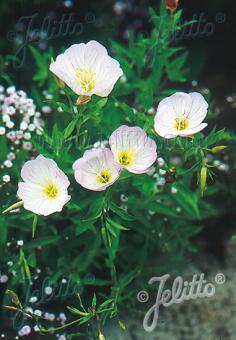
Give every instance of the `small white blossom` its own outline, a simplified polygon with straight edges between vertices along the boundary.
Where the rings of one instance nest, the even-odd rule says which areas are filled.
[[[24,148],[27,152],[28,151],[32,150],[32,143],[30,142],[23,142],[23,150]]]
[[[148,109],[147,113],[151,115],[155,113],[155,109],[152,107],[149,109]]]
[[[163,167],[165,164],[165,162],[163,158],[161,157],[160,156],[157,160],[158,165],[159,167]]]
[[[31,327],[27,325],[25,326],[20,330],[18,331],[18,335],[22,337],[30,334],[31,332]]]
[[[6,123],[6,127],[10,129],[14,127],[15,123],[11,121],[9,121]]]
[[[12,167],[13,163],[9,160],[5,160],[7,161],[4,161],[4,166],[8,168]]]
[[[10,95],[14,94],[16,90],[15,86],[11,86],[7,88],[6,92]]]
[[[6,123],[10,121],[10,116],[6,114],[5,113],[2,117],[3,122]]]
[[[9,152],[7,156],[8,160],[14,160],[15,158],[15,153],[11,152],[10,153]]]
[[[47,295],[51,295],[53,291],[52,287],[48,286],[49,287],[45,287],[45,294]]]
[[[66,339],[65,335],[60,335],[58,339],[59,340],[66,340]]]
[[[4,175],[3,178],[3,182],[7,183],[10,182],[10,176],[8,175]]]
[[[27,123],[23,121],[20,125],[20,129],[22,130],[26,130],[28,128],[28,124]]]
[[[42,311],[41,310],[37,310],[37,308],[34,312],[34,314],[40,317],[42,316]]]
[[[22,240],[18,240],[17,243],[18,246],[23,246],[24,245],[24,241]]]
[[[122,194],[121,193],[120,200],[123,202],[127,202],[128,201],[128,197],[126,195]]]
[[[50,113],[52,110],[50,106],[46,105],[45,104],[42,108],[42,112],[46,114]]]
[[[159,169],[159,174],[162,176],[166,174],[166,170],[162,169]]]
[[[8,276],[6,275],[0,275],[0,283],[7,283],[8,279]]]
[[[148,177],[149,176],[155,175],[154,174],[156,170],[154,166],[153,166],[149,168],[146,173],[147,173]]]
[[[35,296],[34,296],[30,298],[29,301],[31,303],[36,303],[38,300],[39,299]]]
[[[59,315],[59,319],[64,322],[68,319],[67,318],[65,314],[66,313],[60,313]]]
[[[10,107],[7,107],[5,112],[8,116],[9,114],[10,116],[15,114],[16,110],[13,106],[9,106]]]
[[[44,315],[45,318],[50,321],[54,321],[55,319],[55,315],[51,313],[46,312]]]
[[[164,177],[160,177],[157,181],[156,183],[158,187],[159,185],[160,187],[165,185],[166,182]]]
[[[29,131],[33,132],[35,129],[36,128],[34,124],[29,124],[29,125],[28,127]]]
[[[171,192],[172,194],[176,194],[178,192],[177,188],[176,188],[172,186],[171,188]]]
[[[40,330],[40,329],[36,324],[34,327],[34,331],[37,332],[41,331]]]
[[[6,128],[1,126],[0,127],[0,135],[5,135],[6,131]]]
[[[24,132],[24,139],[26,140],[30,140],[31,138],[31,133],[30,132],[26,132],[25,134]]]

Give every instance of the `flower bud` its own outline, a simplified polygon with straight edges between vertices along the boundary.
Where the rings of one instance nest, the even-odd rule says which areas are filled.
[[[208,167],[204,166],[201,168],[200,177],[200,182],[201,194],[202,192],[202,195],[205,190],[207,178],[207,168]]]
[[[211,152],[216,153],[221,151],[227,148],[227,146],[223,145],[219,146],[216,146],[211,149]]]
[[[179,0],[166,0],[166,9],[172,13],[173,13],[177,10],[178,6],[178,4]]]
[[[99,335],[99,340],[105,340],[105,336],[100,332]]]

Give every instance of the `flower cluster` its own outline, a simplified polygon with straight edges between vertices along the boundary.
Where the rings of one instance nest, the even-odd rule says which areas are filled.
[[[141,128],[137,127],[120,126],[111,136],[109,141],[111,149],[105,148],[100,148],[88,150],[84,153],[83,157],[79,159],[73,164],[73,168],[76,181],[82,186],[90,190],[99,191],[105,190],[109,186],[113,184],[118,178],[122,169],[138,174],[145,173],[155,161],[157,157],[155,142],[150,138],[146,134]],[[58,167],[54,161],[43,156],[39,155],[35,160],[31,160],[25,163],[21,171],[21,176],[24,182],[19,182],[17,195],[24,202],[24,208],[37,214],[46,216],[55,212],[61,211],[63,207],[71,198],[68,194],[68,188],[70,183],[67,177]]]
[[[112,133],[108,142],[99,143],[92,149],[86,151],[82,157],[75,161],[72,167],[76,181],[84,188],[96,191],[102,191],[113,184],[119,177],[123,169],[135,174],[150,173],[151,167],[157,158],[157,149],[155,141],[150,138],[142,128],[123,125]],[[100,96],[107,96],[123,73],[118,62],[109,56],[106,49],[96,41],[90,41],[89,43],[73,45],[62,54],[50,65],[50,69],[59,79],[67,84],[76,94],[89,99],[82,100],[79,104],[87,102],[94,94]],[[17,195],[21,199],[25,209],[44,216],[61,211],[63,207],[71,198],[68,194],[69,181],[67,177],[52,159],[48,159],[40,154],[36,159],[26,162],[22,168],[21,175],[24,182],[19,183]],[[205,128],[207,124],[202,122],[207,114],[208,104],[200,93],[185,93],[179,92],[161,101],[157,110],[154,127],[157,134],[164,138],[189,137]],[[15,98],[17,104],[12,105],[12,99],[5,100],[2,107],[3,121],[9,123],[17,108],[24,117],[19,128],[24,139],[28,128],[40,132],[39,127],[30,123],[30,117],[35,115],[35,107],[31,101],[24,101],[25,93],[16,93],[14,89],[8,89],[8,93]],[[163,185],[164,177],[159,177],[156,185]],[[14,143],[20,143],[17,138],[11,138]],[[160,169],[160,176],[165,175],[165,170]],[[24,110],[26,103],[31,106]],[[111,148],[106,147],[108,143]],[[10,126],[13,128],[14,122]]]
[[[16,153],[22,148],[27,151],[32,151],[32,146],[31,139],[33,133],[41,134],[43,123],[41,116],[41,112],[37,111],[34,103],[32,99],[27,97],[27,95],[23,90],[17,91],[14,86],[9,87],[5,90],[3,86],[0,86],[0,135],[6,138],[10,147],[9,153],[7,155],[6,159],[1,166],[2,169],[7,168],[11,168],[16,157]],[[6,183],[10,181],[10,176],[6,173],[3,177],[3,181]]]

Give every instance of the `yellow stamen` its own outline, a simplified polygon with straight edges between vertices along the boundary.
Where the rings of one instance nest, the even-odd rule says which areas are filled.
[[[58,196],[59,192],[58,187],[52,183],[49,183],[45,188],[43,191],[43,192],[47,199],[52,200],[56,198]]]
[[[175,118],[174,124],[174,128],[181,131],[182,130],[184,130],[188,128],[189,124],[189,119],[185,117],[180,117],[182,118]]]
[[[107,170],[103,170],[97,175],[97,179],[96,177],[98,183],[101,184],[105,184],[110,182],[112,178],[112,177],[111,173]]]
[[[125,166],[129,166],[133,163],[134,159],[134,152],[132,150],[128,150],[126,151],[122,151],[118,153],[117,158],[118,156],[118,161],[121,165]]]
[[[93,88],[94,88],[96,84],[95,75],[96,75],[91,69],[91,67],[87,68],[89,69],[81,68],[81,67],[76,70],[76,80],[79,84],[81,87],[81,88],[87,92],[91,92]]]

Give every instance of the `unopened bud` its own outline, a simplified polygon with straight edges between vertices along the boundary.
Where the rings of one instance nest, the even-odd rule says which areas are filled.
[[[205,190],[207,178],[207,168],[208,167],[204,166],[201,168],[200,177],[200,182],[201,194],[202,192],[202,195]]]
[[[99,340],[105,340],[105,336],[100,332],[99,335]]]
[[[78,97],[76,104],[79,105],[77,106],[83,105],[87,103],[91,100],[91,96],[81,95],[83,96]]]
[[[211,152],[216,153],[221,151],[227,148],[227,146],[223,145],[219,146],[217,146],[212,148],[211,151]]]

